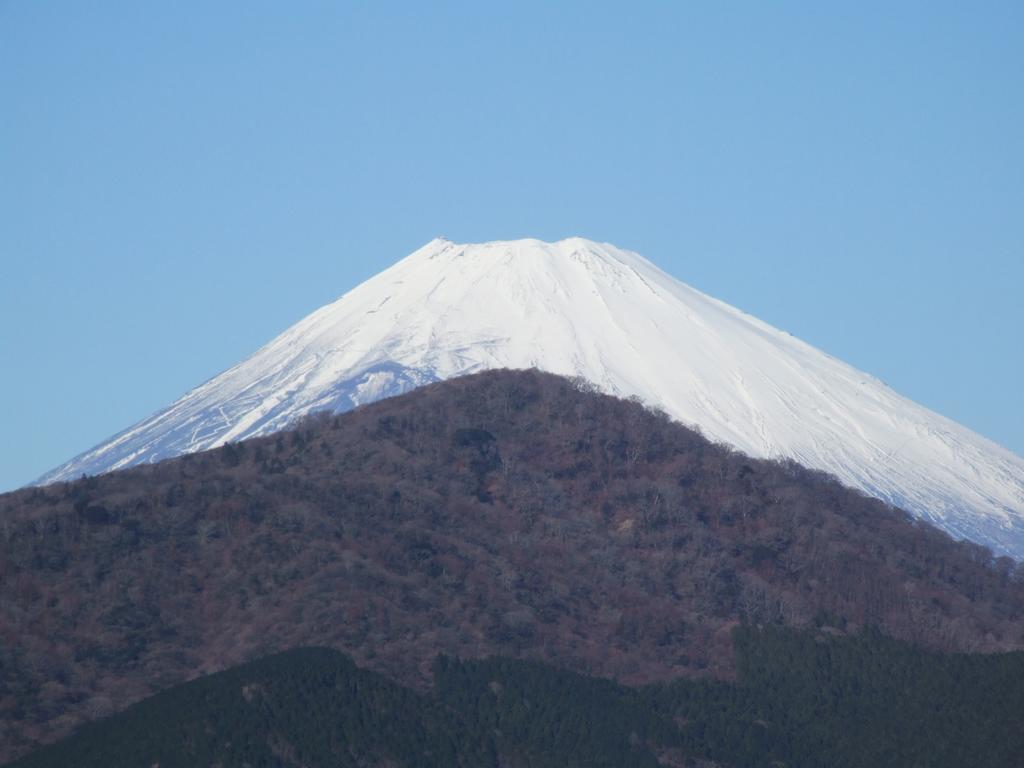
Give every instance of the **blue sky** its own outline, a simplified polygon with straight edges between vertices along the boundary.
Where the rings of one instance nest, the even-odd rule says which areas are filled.
[[[0,445],[0,489],[16,487],[154,411],[240,359],[292,323],[438,234],[460,241],[580,235],[639,251],[675,276],[878,376],[902,393],[1024,454],[1024,140],[1024,5],[1018,2],[698,3],[601,3],[77,2],[0,0],[0,392],[5,436]]]

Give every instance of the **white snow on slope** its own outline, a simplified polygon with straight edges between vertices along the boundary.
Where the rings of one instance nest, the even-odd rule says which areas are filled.
[[[637,396],[711,437],[757,457],[792,458],[929,520],[951,533],[1024,560],[1024,459],[961,426],[898,395],[881,382],[760,321],[677,281],[635,253],[577,238],[552,243],[530,240],[461,245],[439,238],[293,326],[248,359],[193,390],[172,405],[42,477],[40,483],[73,478],[194,451],[278,430],[309,411],[346,409],[434,381],[485,369],[534,367],[555,373],[584,376],[608,393]]]

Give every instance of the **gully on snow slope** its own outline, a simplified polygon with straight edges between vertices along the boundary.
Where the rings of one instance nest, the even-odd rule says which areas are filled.
[[[530,368],[586,378],[608,393],[638,397],[708,435],[754,456],[793,459],[929,520],[956,537],[972,540],[1024,559],[1024,458],[895,393],[878,380],[757,319],[681,283],[635,253],[575,237],[554,243],[528,240],[462,245],[438,238],[293,326],[247,359],[200,386],[166,408],[43,476],[38,483],[74,478],[208,448],[281,429],[308,412],[326,409],[341,411],[433,381],[493,368]]]

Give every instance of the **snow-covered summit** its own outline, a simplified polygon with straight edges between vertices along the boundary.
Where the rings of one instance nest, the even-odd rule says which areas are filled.
[[[278,430],[308,412],[324,409],[343,410],[430,382],[485,369],[534,367],[554,373],[583,376],[608,393],[638,396],[711,437],[758,457],[787,457],[824,471],[935,523],[957,537],[988,544],[996,550],[1024,559],[1024,458],[899,395],[875,379],[750,316],[681,283],[635,253],[576,237],[549,244],[536,239],[461,245],[440,237],[291,327],[247,359],[195,389],[165,409],[44,476],[39,482],[50,482],[156,460]]]

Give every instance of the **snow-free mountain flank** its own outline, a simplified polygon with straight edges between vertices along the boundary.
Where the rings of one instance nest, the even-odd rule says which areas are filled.
[[[278,430],[308,412],[326,409],[341,411],[433,381],[493,368],[532,368],[586,378],[607,393],[639,397],[711,437],[757,457],[788,458],[835,475],[842,481],[936,523],[953,535],[989,545],[997,551],[1024,559],[1024,458],[895,393],[878,380],[738,310],[681,283],[635,253],[575,237],[553,243],[530,240],[461,245],[438,238],[293,326],[246,360],[195,389],[171,405],[39,479],[45,483],[156,460]]]

